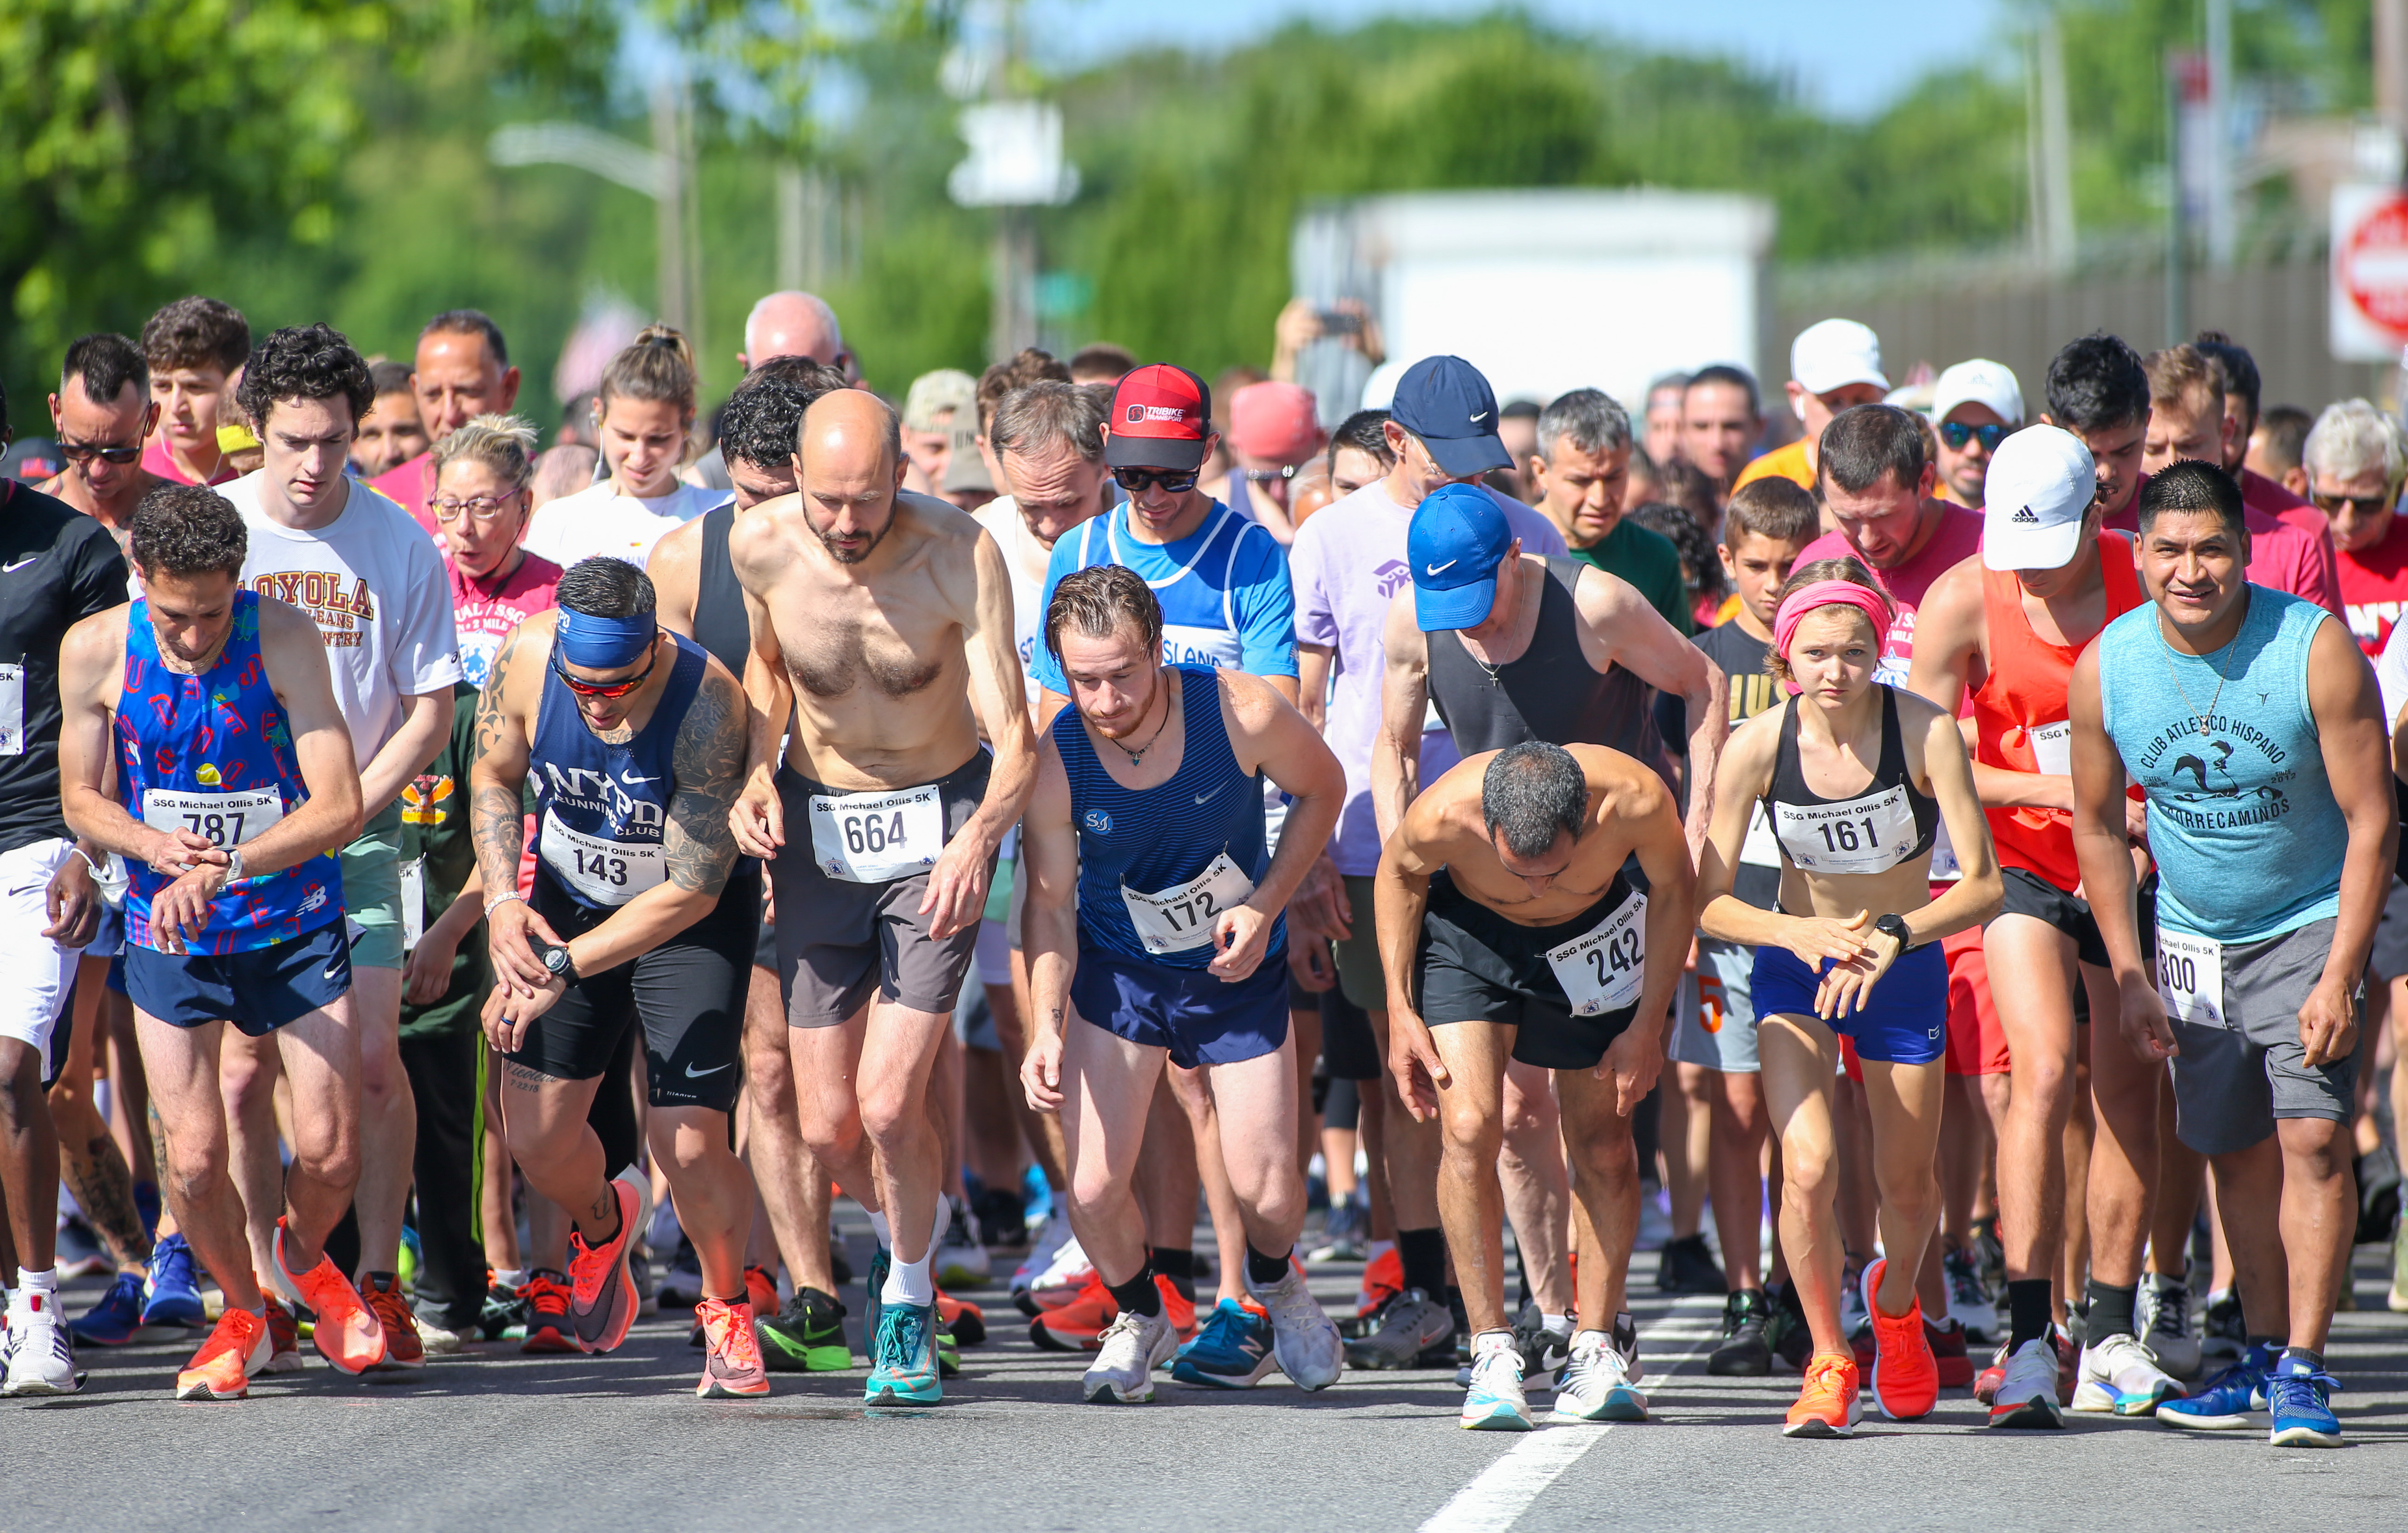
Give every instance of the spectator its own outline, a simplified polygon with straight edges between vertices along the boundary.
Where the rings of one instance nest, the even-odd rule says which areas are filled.
[[[410,369],[402,364],[387,360],[370,364],[370,374],[375,398],[350,451],[351,466],[355,477],[374,480],[424,451],[431,443],[410,384]]]

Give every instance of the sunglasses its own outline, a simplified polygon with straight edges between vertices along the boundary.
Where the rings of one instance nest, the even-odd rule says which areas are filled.
[[[97,444],[69,442],[62,440],[58,445],[59,453],[67,462],[79,465],[95,456],[111,465],[123,466],[134,464],[141,457],[143,449],[139,443],[130,446],[104,446]]]
[[[2312,492],[2309,498],[2319,510],[2329,515],[2337,513],[2346,505],[2359,518],[2371,518],[2379,514],[2390,506],[2393,497],[2386,494],[2360,496]]]
[[[1942,441],[1953,451],[1963,451],[1970,441],[1978,438],[1986,452],[1995,452],[2005,437],[2010,434],[2010,428],[1999,423],[1976,426],[1959,422],[1947,422],[1940,426],[1939,433]]]
[[[569,675],[556,658],[552,663],[552,670],[571,692],[580,696],[613,700],[624,697],[641,686],[649,678],[657,665],[658,650],[656,644],[644,669],[635,676],[621,681],[599,683],[584,681]]]
[[[1118,467],[1111,470],[1113,480],[1125,492],[1136,494],[1154,486],[1168,494],[1184,494],[1196,486],[1200,474],[1195,470],[1167,470],[1132,467]]]

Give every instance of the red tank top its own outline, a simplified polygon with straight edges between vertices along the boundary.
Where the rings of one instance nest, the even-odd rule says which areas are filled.
[[[2062,775],[2068,771],[2070,677],[2088,638],[2068,647],[2046,642],[2034,633],[2021,605],[2022,588],[2014,572],[1983,569],[1985,617],[1989,650],[1987,677],[1971,698],[1976,727],[1976,761],[1994,766]],[[2000,865],[2024,869],[2070,893],[2081,882],[2067,811],[2032,808],[1987,808],[1986,813]],[[2102,626],[2143,602],[2129,537],[2103,532],[2098,539],[2107,597]]]

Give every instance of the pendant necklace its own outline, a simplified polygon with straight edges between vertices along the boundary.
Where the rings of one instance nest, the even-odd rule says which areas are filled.
[[[2214,716],[2221,693],[2229,677],[2224,668],[2230,657],[2229,652],[2237,643],[2237,630],[2232,642],[2228,642],[2226,658],[2215,666],[2218,683],[2208,709],[2204,713],[2199,711],[2189,697],[2171,662],[2171,647],[2160,629],[2160,660],[2187,710],[2191,711],[2198,724],[2200,738],[2204,742],[2210,736],[2209,720]]]

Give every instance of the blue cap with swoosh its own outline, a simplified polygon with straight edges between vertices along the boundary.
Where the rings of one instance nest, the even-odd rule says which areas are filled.
[[[1498,408],[1491,385],[1478,368],[1461,357],[1436,354],[1414,363],[1398,380],[1391,408],[1393,420],[1422,441],[1439,468],[1452,479],[1469,480],[1492,470],[1514,466],[1498,434]]]
[[[1514,542],[1514,534],[1500,505],[1485,487],[1451,483],[1425,498],[1415,511],[1409,528],[1408,553],[1414,588],[1417,626],[1424,632],[1474,627],[1487,619],[1495,604],[1498,568]]]

